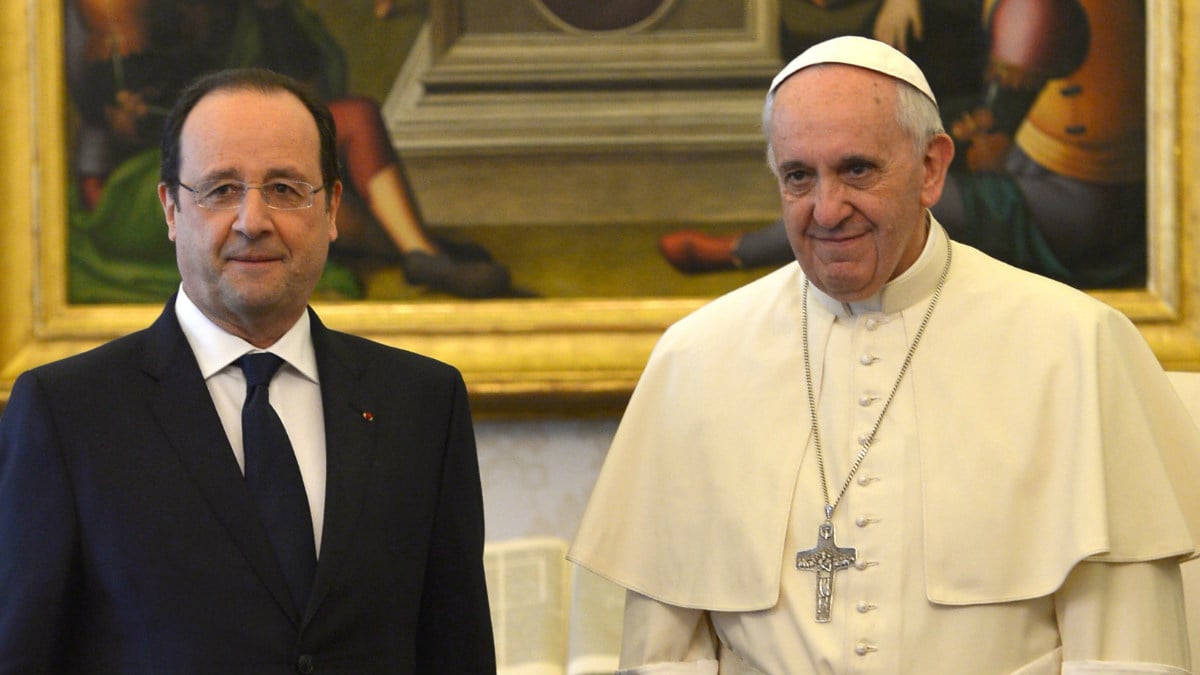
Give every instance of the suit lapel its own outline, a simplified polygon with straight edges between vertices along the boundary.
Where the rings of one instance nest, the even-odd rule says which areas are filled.
[[[378,409],[362,382],[368,367],[361,355],[346,344],[344,337],[325,328],[315,313],[310,310],[312,334],[321,386],[325,425],[327,478],[324,525],[317,572],[306,618],[313,615],[330,588],[340,565],[349,554],[356,523],[366,496],[376,438],[373,412]]]
[[[293,604],[288,587],[252,501],[194,355],[179,326],[172,297],[165,310],[149,330],[143,369],[157,384],[157,394],[150,403],[152,411],[186,469],[212,510],[281,607],[298,626],[299,618]]]

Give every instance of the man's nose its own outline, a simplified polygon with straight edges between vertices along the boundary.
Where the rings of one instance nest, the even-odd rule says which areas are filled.
[[[233,228],[248,237],[254,238],[259,236],[264,232],[273,229],[273,210],[268,207],[261,189],[257,187],[248,187],[237,210],[237,218]]]

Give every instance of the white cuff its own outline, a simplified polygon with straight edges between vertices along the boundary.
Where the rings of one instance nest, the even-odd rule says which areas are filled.
[[[702,661],[671,663],[658,663],[648,664],[629,669],[615,671],[615,675],[718,675],[718,660],[704,660]]]
[[[1172,666],[1152,663],[1134,662],[1068,661],[1063,663],[1062,675],[1189,675],[1188,671]]]

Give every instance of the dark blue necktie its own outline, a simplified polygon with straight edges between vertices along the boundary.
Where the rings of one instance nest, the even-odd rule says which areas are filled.
[[[306,606],[316,566],[316,555],[310,508],[297,461],[283,424],[269,403],[269,383],[284,361],[270,352],[243,355],[237,362],[244,371],[247,383],[247,393],[242,412],[242,423],[246,481],[288,583],[297,608],[302,614]]]

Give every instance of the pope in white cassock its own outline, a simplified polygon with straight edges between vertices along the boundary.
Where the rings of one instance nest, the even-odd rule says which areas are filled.
[[[568,557],[628,589],[620,668],[627,673],[912,674],[1186,673],[1190,668],[1179,563],[1192,555],[1200,530],[1200,435],[1139,332],[1123,315],[1080,291],[1010,267],[951,240],[926,209],[938,200],[953,152],[926,80],[915,64],[893,48],[864,38],[842,37],[815,46],[786,66],[772,84],[763,111],[769,163],[778,181],[788,236],[799,264],[787,266],[704,307],[669,329],[655,349],[624,417]]]

